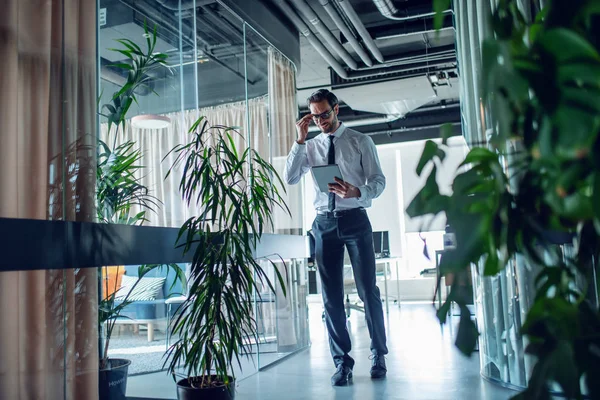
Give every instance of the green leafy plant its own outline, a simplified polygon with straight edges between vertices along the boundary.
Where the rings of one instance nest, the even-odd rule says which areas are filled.
[[[96,183],[97,218],[99,222],[116,224],[141,225],[147,221],[147,211],[153,211],[161,205],[159,199],[150,194],[148,187],[143,184],[138,172],[144,168],[141,164],[142,152],[136,146],[135,142],[129,140],[117,146],[116,143],[119,127],[123,133],[126,127],[127,113],[132,103],[137,101],[135,93],[139,87],[148,85],[150,71],[160,67],[166,67],[167,54],[155,52],[156,39],[156,26],[152,33],[144,25],[147,47],[144,52],[134,41],[126,39],[116,40],[125,47],[118,49],[111,49],[125,56],[128,62],[116,63],[114,67],[127,71],[127,77],[123,86],[114,93],[110,102],[102,105],[100,114],[107,119],[108,127],[107,138],[114,134],[112,147],[98,139],[98,149]],[[100,358],[100,370],[109,367],[108,351],[115,323],[121,318],[126,318],[121,315],[123,310],[132,303],[128,298],[142,278],[150,272],[156,270],[174,271],[176,279],[172,283],[171,290],[178,280],[185,286],[185,274],[177,264],[149,264],[138,267],[138,280],[126,294],[119,293],[118,278],[114,282],[114,287],[108,288],[108,266],[102,267],[99,274],[106,279],[102,286],[105,293],[112,293],[99,300],[99,324],[104,337]],[[133,207],[139,207],[137,214],[132,214]],[[116,275],[119,276],[121,266],[117,268]]]
[[[157,38],[157,26],[150,33],[145,23],[144,28],[147,46],[145,52],[134,42],[128,39],[115,39],[125,48],[114,48],[108,49],[119,53],[126,57],[127,62],[123,62],[112,64],[113,67],[127,71],[127,77],[125,82],[121,88],[113,94],[111,101],[101,106],[101,115],[107,119],[109,136],[113,125],[118,132],[120,126],[123,132],[125,130],[126,118],[127,113],[133,102],[137,103],[136,91],[141,87],[147,88],[158,95],[149,84],[151,77],[151,72],[159,68],[169,68],[167,63],[168,55],[160,52],[156,52],[155,49]]]
[[[183,287],[185,288],[186,277],[184,271],[176,264],[148,264],[144,265],[140,265],[137,272],[139,279],[131,287],[127,293],[120,293],[119,288],[114,287],[112,293],[101,300],[98,307],[99,321],[100,326],[104,327],[104,341],[100,359],[100,370],[107,369],[109,362],[108,351],[113,331],[118,319],[129,318],[121,315],[124,310],[134,302],[129,299],[142,278],[152,271],[158,270],[167,274],[172,270],[175,274],[175,278],[172,283],[169,292],[173,289],[178,281],[182,283]],[[108,279],[103,286],[103,291],[109,292]],[[117,280],[115,278],[115,286]]]
[[[98,156],[96,193],[97,207],[97,217],[100,222],[133,225],[140,224],[147,221],[146,215],[147,211],[153,211],[159,206],[160,202],[157,198],[150,194],[148,187],[142,184],[141,178],[135,175],[144,168],[140,163],[142,156],[141,150],[134,148],[135,142],[128,141],[111,150],[103,141],[99,141],[99,152]],[[133,216],[131,212],[133,206],[138,206],[141,210]]]
[[[495,37],[484,42],[482,82],[486,104],[492,112],[494,131],[487,148],[473,148],[463,162],[453,183],[451,196],[440,194],[435,178],[445,159],[446,140],[439,146],[431,140],[427,143],[416,172],[421,175],[426,165],[432,166],[426,183],[406,210],[411,217],[445,212],[448,222],[456,231],[457,249],[445,254],[440,265],[441,274],[465,272],[472,263],[481,263],[485,275],[494,276],[517,256],[540,271],[537,277],[535,299],[520,332],[530,339],[526,351],[537,359],[527,389],[515,398],[530,399],[550,399],[550,388],[557,383],[567,398],[578,399],[583,397],[580,381],[584,381],[591,398],[600,398],[600,314],[590,295],[598,285],[593,268],[599,261],[600,233],[600,2],[584,0],[578,1],[553,0],[529,23],[520,12],[518,1],[501,0],[491,18]],[[465,289],[453,284],[449,297],[438,312],[438,318],[444,323],[452,300],[462,309],[456,344],[463,353],[471,355],[479,335],[466,306],[468,299]],[[573,252],[562,252],[562,245],[572,248]]]
[[[274,168],[251,148],[239,153],[233,139],[239,133],[232,128],[221,126],[210,126],[202,116],[190,129],[190,141],[173,149],[176,159],[168,174],[181,167],[182,174],[179,187],[183,199],[188,205],[193,203],[200,214],[187,220],[180,229],[178,243],[186,252],[193,251],[189,280],[189,296],[180,308],[181,312],[173,325],[173,334],[180,338],[167,351],[168,370],[175,376],[182,367],[190,387],[207,388],[230,384],[234,374],[232,368],[234,357],[240,363],[240,356],[249,352],[252,338],[257,339],[256,321],[253,316],[253,300],[255,291],[264,283],[274,292],[274,286],[263,266],[254,256],[254,250],[266,226],[272,226],[272,208],[278,206],[290,213],[278,190],[276,183],[283,184]],[[271,262],[280,285],[285,292],[284,281],[275,263]]]
[[[150,73],[157,68],[168,68],[167,61],[169,55],[155,51],[157,36],[156,25],[151,33],[144,23],[144,28],[147,47],[144,52],[135,42],[128,39],[116,39],[125,48],[117,48],[109,49],[125,56],[127,61],[111,65],[128,73],[124,85],[113,94],[110,102],[102,105],[100,115],[106,118],[108,126],[107,138],[111,137],[113,125],[115,127],[113,145],[110,146],[98,139],[97,185],[96,192],[98,220],[107,223],[120,223],[132,225],[144,222],[147,209],[151,211],[160,204],[157,198],[149,194],[149,190],[141,182],[141,178],[135,175],[144,167],[139,164],[142,157],[141,150],[137,149],[133,141],[127,141],[117,147],[116,143],[119,127],[124,134],[127,118],[127,114],[133,102],[137,103],[136,91],[141,87],[149,87]],[[130,213],[132,206],[139,206],[142,210],[137,214],[131,217]]]
[[[113,125],[115,127],[112,147],[99,139],[97,178],[97,211],[99,220],[108,223],[117,223],[134,224],[145,221],[146,210],[151,210],[158,205],[158,198],[149,195],[149,189],[141,184],[141,179],[134,175],[143,167],[138,164],[142,157],[141,151],[136,148],[134,141],[127,141],[117,147],[116,143],[119,127],[124,133],[126,124],[127,113],[133,103],[137,103],[136,91],[141,87],[146,87],[156,94],[149,85],[151,72],[159,68],[169,68],[167,64],[168,55],[155,51],[157,36],[157,27],[151,33],[145,23],[144,28],[147,48],[143,50],[134,42],[128,39],[116,39],[124,48],[115,48],[109,49],[124,55],[126,61],[113,64],[112,67],[125,71],[127,75],[125,82],[113,95],[110,102],[102,105],[100,115],[106,118],[108,126],[107,138],[111,138]],[[128,215],[133,205],[141,206],[142,210],[134,216]]]

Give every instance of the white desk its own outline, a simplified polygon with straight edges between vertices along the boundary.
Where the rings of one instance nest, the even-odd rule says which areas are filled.
[[[399,270],[399,263],[400,257],[391,256],[384,258],[376,258],[376,264],[385,263],[384,274],[384,282],[386,301],[386,313],[389,314],[389,300],[388,285],[387,272],[391,264],[393,261],[395,265],[397,289],[397,302],[399,307],[401,307],[400,298]]]
[[[400,297],[399,270],[398,264],[399,264],[400,257],[387,257],[385,258],[376,258],[376,264],[384,264],[384,271],[383,275],[384,279],[385,301],[386,305],[386,313],[390,314],[389,313],[389,299],[388,280],[387,273],[388,275],[388,270],[391,271],[390,267],[392,262],[395,264],[396,275],[397,297],[397,301],[400,308]],[[344,275],[349,274],[353,274],[351,264],[344,264]],[[346,300],[346,307],[348,307],[364,312],[364,308],[362,306],[354,305],[349,305],[348,300]],[[344,281],[345,291],[348,284],[347,281],[344,277]],[[354,278],[352,278],[352,285],[355,285]],[[377,266],[376,268],[376,275],[377,273]],[[348,310],[346,310],[346,311],[348,315]]]

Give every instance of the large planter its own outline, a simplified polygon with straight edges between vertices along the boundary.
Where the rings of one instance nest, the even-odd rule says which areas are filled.
[[[128,368],[132,361],[125,359],[109,359],[108,364],[108,368],[99,371],[99,400],[126,400],[126,392]]]
[[[226,385],[209,388],[197,388],[191,387],[187,378],[177,382],[177,396],[178,400],[234,400],[235,396],[235,381],[230,376],[230,384]]]

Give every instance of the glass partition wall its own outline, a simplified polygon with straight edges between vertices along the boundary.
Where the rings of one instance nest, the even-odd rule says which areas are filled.
[[[174,159],[166,155],[176,145],[187,141],[187,132],[197,118],[204,116],[212,123],[239,127],[238,149],[251,146],[283,172],[283,160],[294,139],[297,108],[295,102],[295,67],[254,29],[219,2],[197,4],[193,1],[181,1],[182,9],[171,7],[177,3],[124,0],[59,0],[44,2],[29,0],[9,0],[0,18],[0,51],[4,61],[0,69],[0,228],[4,236],[0,244],[0,393],[1,399],[98,399],[100,357],[106,344],[106,323],[98,323],[108,297],[123,293],[138,277],[140,265],[156,262],[177,262],[185,276],[189,264],[172,254],[178,227],[197,211],[181,202],[176,174],[164,179]],[[173,286],[173,274],[165,268],[156,268],[143,277],[142,289],[115,324],[106,354],[130,360],[127,396],[175,398],[174,381],[162,370],[163,354],[173,339],[168,328],[181,303],[189,294],[181,283]],[[247,338],[255,346],[237,376],[239,380],[308,345],[304,261],[288,257],[281,260],[271,252],[266,252],[286,277],[287,297],[278,287],[276,293],[257,292],[254,307],[259,339]],[[285,196],[294,218],[278,209],[270,233],[303,235],[300,188],[294,187]],[[129,202],[111,198],[111,184],[126,181],[152,197],[142,205],[133,194]],[[135,75],[142,62],[154,62],[155,66]]]
[[[180,2],[182,9],[157,2],[99,0],[100,16],[98,50],[100,101],[100,121],[99,138],[112,153],[121,149],[139,149],[139,165],[143,167],[132,172],[140,184],[147,189],[152,201],[142,206],[134,201],[131,206],[130,217],[145,211],[144,221],[121,218],[106,222],[177,228],[199,211],[182,201],[178,189],[180,174],[178,170],[166,177],[175,159],[169,153],[176,145],[188,142],[188,131],[198,118],[205,117],[209,124],[236,127],[235,142],[239,152],[250,146],[274,165],[279,173],[283,174],[284,160],[294,139],[297,108],[295,102],[295,66],[248,24],[219,2],[199,6],[192,1]],[[182,287],[170,288],[167,283],[172,277],[159,270],[141,278],[151,283],[161,279],[153,296],[130,304],[114,328],[108,352],[110,356],[130,359],[128,396],[175,398],[175,384],[163,370],[164,354],[172,340],[169,328],[179,306],[189,294]],[[236,366],[236,378],[240,380],[308,345],[306,268],[302,260],[279,260],[276,255],[270,255],[286,279],[287,297],[278,286],[276,293],[270,293],[268,288],[256,293],[254,306],[259,338],[246,338],[253,346],[240,371]],[[159,53],[162,61],[147,72],[133,94],[135,98],[125,116],[125,129],[109,126],[111,107],[117,108],[114,97],[128,82],[128,75],[136,61],[127,55],[131,47],[146,50],[150,44],[153,55]],[[285,194],[293,219],[282,209],[275,210],[275,225],[267,229],[269,233],[302,235],[301,188],[295,188]],[[122,287],[126,289],[128,280],[137,279],[138,264],[99,269],[103,284],[110,282],[109,288],[101,290],[103,298]],[[266,262],[265,267],[275,281],[274,271]],[[179,264],[186,271],[189,264]],[[157,386],[167,386],[164,392]]]

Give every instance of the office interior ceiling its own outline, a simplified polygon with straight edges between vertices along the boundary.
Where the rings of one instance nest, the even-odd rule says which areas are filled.
[[[123,48],[115,39],[128,38],[145,50],[146,46],[145,23],[151,31],[156,25],[158,38],[155,51],[170,54],[168,61],[171,68],[160,68],[152,72],[148,82],[149,88],[138,93],[145,112],[160,114],[171,112],[182,107],[186,108],[210,106],[244,100],[247,94],[251,98],[266,94],[268,84],[267,43],[251,29],[244,30],[243,22],[220,2],[207,0],[181,1],[186,8],[181,13],[176,9],[180,4],[175,0],[100,0],[100,8],[105,10],[106,24],[100,27],[99,42],[101,77],[108,93],[125,82],[127,72],[112,65],[122,61],[128,62],[123,55],[109,48]],[[283,35],[296,33],[280,23],[273,23],[270,29]],[[228,4],[238,3],[249,8],[245,0],[227,0]],[[266,8],[259,0],[253,0],[255,9]],[[160,96],[150,96],[153,90]],[[246,78],[249,86],[246,91]],[[190,88],[195,88],[196,95]],[[196,68],[198,79],[196,83]]]
[[[300,32],[300,59],[297,80],[297,98],[301,113],[306,111],[306,97],[317,88],[328,87],[337,92],[342,100],[341,117],[360,126],[360,119],[369,124],[363,131],[389,132],[403,128],[389,124],[384,126],[370,124],[380,116],[388,123],[390,115],[404,115],[409,123],[408,128],[415,128],[412,123],[422,126],[434,126],[445,119],[454,122],[460,121],[458,102],[458,81],[452,15],[446,15],[443,31],[434,32],[431,14],[432,0],[392,0],[385,2],[396,6],[399,15],[411,15],[408,21],[389,20],[376,8],[374,0],[330,0],[350,35],[346,37],[330,17],[322,4],[325,0],[221,0],[227,4],[237,3],[246,7],[265,10],[276,18],[263,20],[262,25],[278,24],[288,29],[292,40],[294,23],[284,9],[292,10],[310,31],[310,41]],[[100,7],[108,7],[107,25],[100,28],[102,79],[120,80],[109,65],[119,60],[119,54],[106,49],[115,45],[114,39],[127,37],[143,45],[145,41],[143,29],[144,21],[160,26],[156,50],[172,54],[173,63],[183,62],[183,84],[194,76],[191,64],[195,64],[192,39],[193,27],[197,25],[198,47],[198,73],[202,78],[197,85],[201,107],[244,99],[244,38],[239,19],[232,17],[218,1],[196,0],[197,11],[188,10],[183,17],[183,43],[179,42],[179,13],[165,7],[162,0],[101,0]],[[248,61],[249,95],[264,93],[267,77],[265,42],[261,46],[247,47]],[[348,54],[343,57],[297,7],[302,7],[301,1],[308,6],[331,32],[332,36]],[[181,76],[170,74],[165,70],[152,77],[158,91],[179,85]],[[346,15],[341,3],[352,6],[375,47],[376,52],[360,34],[355,21]],[[314,46],[315,39],[322,43],[321,51]],[[169,104],[181,104],[177,99],[168,99]],[[409,119],[417,111],[421,112],[418,118]],[[158,113],[173,111],[157,109],[151,111]],[[328,61],[323,58],[323,50],[329,54]],[[358,40],[351,43],[350,36]]]
[[[144,49],[146,43],[144,27],[134,22],[129,22],[119,25],[100,29],[99,38],[99,42],[105,45],[99,47],[99,56],[111,62],[117,62],[123,59],[123,55],[115,51],[110,50],[111,47],[123,47],[115,40],[125,38],[129,38]],[[177,51],[177,47],[165,42],[162,38],[158,38],[156,44],[156,52],[171,53]]]
[[[342,103],[340,119],[350,121],[364,132],[394,132],[406,127],[402,124],[408,121],[409,128],[430,127],[422,132],[426,135],[437,135],[437,125],[448,121],[458,125],[460,121],[459,90],[455,44],[455,34],[451,14],[447,12],[443,30],[436,32],[433,28],[432,7],[432,0],[393,0],[387,1],[396,7],[398,16],[422,16],[404,21],[387,19],[377,8],[373,0],[329,0],[348,26],[352,26],[339,3],[348,2],[353,8],[384,58],[384,62],[378,62],[356,30],[352,30],[362,47],[367,52],[373,65],[369,67],[332,20],[322,4],[323,0],[304,0],[359,66],[353,70],[311,22],[297,5],[298,0],[284,0],[302,19],[311,32],[312,40],[300,34],[301,58],[297,80],[297,99],[301,112],[307,112],[306,98],[319,87],[333,89]],[[318,39],[335,60],[344,68],[347,78],[342,77],[310,42]],[[391,116],[403,116],[399,122],[393,123]],[[381,124],[373,125],[377,115],[381,115]],[[282,0],[264,0],[276,4]],[[364,127],[359,124],[362,118],[365,123]]]

